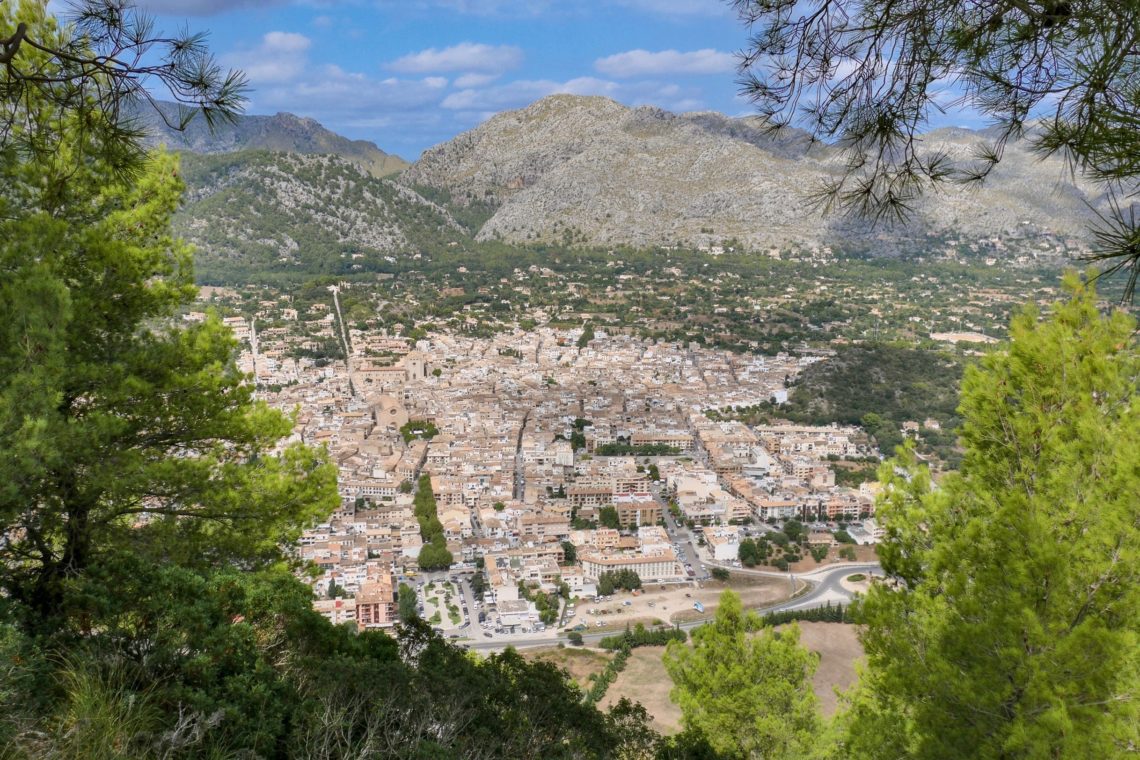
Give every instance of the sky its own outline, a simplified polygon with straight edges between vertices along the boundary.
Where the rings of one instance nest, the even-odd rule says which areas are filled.
[[[381,149],[413,161],[425,149],[472,128],[495,113],[523,107],[551,93],[603,95],[628,105],[653,105],[672,111],[714,110],[734,116],[752,114],[751,105],[738,94],[735,53],[746,44],[747,32],[726,2],[714,0],[138,0],[156,19],[157,29],[172,33],[184,27],[209,32],[208,45],[223,66],[244,69],[252,86],[246,113],[267,114],[285,111],[313,118],[342,135],[374,141]]]
[[[244,70],[251,84],[247,114],[287,112],[316,119],[331,130],[351,138],[371,140],[386,151],[414,161],[422,151],[470,129],[499,112],[522,108],[554,92],[605,96],[630,106],[651,105],[675,112],[714,110],[734,117],[752,115],[755,109],[738,91],[737,53],[748,44],[748,31],[726,0],[133,0],[156,18],[156,30],[173,34],[184,28],[208,33],[208,46],[223,67]],[[930,126],[983,126],[974,113],[954,107],[944,114],[931,111]],[[953,101],[953,92],[948,89],[936,101]]]

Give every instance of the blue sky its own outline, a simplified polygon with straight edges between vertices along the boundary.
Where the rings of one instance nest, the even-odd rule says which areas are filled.
[[[713,0],[282,0],[142,0],[139,4],[156,15],[159,30],[209,30],[209,45],[223,64],[246,70],[252,84],[248,113],[287,111],[314,118],[340,134],[372,140],[385,150],[413,159],[428,147],[451,138],[500,111],[523,107],[543,96],[557,92],[604,95],[630,105],[652,104],[672,111],[715,110],[732,115],[751,114],[750,105],[738,96],[734,53],[745,44],[747,33],[725,2]]]
[[[209,46],[224,66],[245,70],[252,86],[247,113],[268,114],[284,111],[311,117],[345,136],[371,140],[385,150],[413,161],[424,149],[449,139],[501,111],[521,108],[551,93],[603,95],[629,105],[654,105],[676,112],[712,109],[735,117],[753,114],[752,106],[737,91],[736,52],[746,45],[748,33],[725,0],[134,0],[156,16],[158,30],[209,31]],[[945,114],[931,113],[931,126],[979,126],[977,118],[961,110]]]

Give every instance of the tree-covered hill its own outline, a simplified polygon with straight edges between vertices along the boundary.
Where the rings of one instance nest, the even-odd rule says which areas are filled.
[[[900,426],[906,421],[922,422],[928,418],[936,419],[944,430],[957,426],[956,410],[962,370],[961,361],[946,353],[881,344],[838,346],[835,356],[806,369],[796,380],[787,405],[780,410],[783,415],[795,421],[814,424],[864,425],[887,454],[901,441]]]
[[[196,263],[200,278],[206,281],[242,280],[251,275],[278,272],[337,275],[377,271],[384,257],[410,257],[422,250],[438,250],[465,237],[463,230],[444,209],[405,187],[370,175],[337,156],[246,151],[215,155],[182,154],[182,169],[188,189],[174,229],[196,245]]]

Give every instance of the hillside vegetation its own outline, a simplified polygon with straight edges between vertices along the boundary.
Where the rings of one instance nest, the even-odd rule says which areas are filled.
[[[959,424],[956,411],[963,368],[961,360],[948,354],[883,344],[837,346],[835,356],[810,366],[795,380],[787,403],[778,413],[794,421],[816,425],[836,423],[847,425],[863,425],[876,439],[881,449],[888,454],[902,441],[901,426],[906,421],[923,422],[929,418],[936,420],[944,430],[950,431]]]
[[[346,160],[330,155],[313,156],[259,151],[215,155],[183,154],[183,173],[189,189],[174,228],[197,247],[197,265],[204,280],[241,280],[253,273],[290,272],[333,275],[377,271],[384,256],[412,257],[420,248],[438,249],[464,232],[445,210],[405,187],[367,174]]]

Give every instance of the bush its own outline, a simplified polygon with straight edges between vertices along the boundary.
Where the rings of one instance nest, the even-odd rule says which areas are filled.
[[[833,606],[828,602],[825,606],[810,609],[781,611],[767,614],[763,616],[762,621],[765,626],[773,626],[780,625],[795,621],[818,622],[852,623],[856,622],[849,608],[840,604]]]
[[[603,638],[600,643],[601,648],[613,651],[646,646],[665,646],[671,641],[687,642],[688,634],[679,628],[665,628],[647,629],[644,625],[639,623],[633,631],[628,626],[623,634]]]
[[[730,573],[727,569],[719,567],[714,567],[711,571],[712,577],[718,581],[727,582],[730,577]]]
[[[639,575],[634,570],[624,569],[623,570],[603,572],[599,577],[597,584],[598,595],[609,596],[617,589],[630,590],[641,588],[642,583]]]

